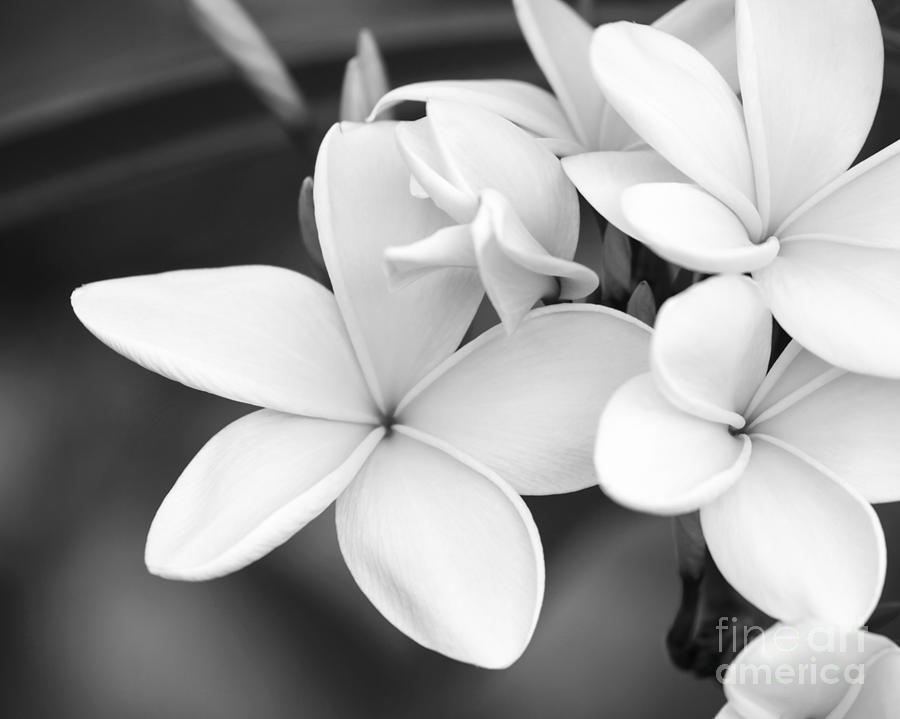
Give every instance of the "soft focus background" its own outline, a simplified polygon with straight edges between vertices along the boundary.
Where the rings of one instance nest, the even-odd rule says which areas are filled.
[[[138,368],[102,346],[73,318],[67,298],[74,286],[98,279],[172,269],[245,263],[271,263],[305,271],[294,211],[300,180],[312,170],[314,146],[336,115],[340,79],[359,27],[371,27],[385,51],[394,84],[446,77],[506,77],[543,81],[519,35],[508,0],[248,0],[247,5],[283,53],[313,105],[317,123],[307,153],[293,147],[192,24],[184,5],[174,0],[4,0],[0,4],[0,463],[0,708],[1,716],[117,718],[232,717],[680,717],[711,718],[723,700],[716,684],[679,673],[667,659],[662,641],[680,599],[668,522],[615,509],[597,490],[529,501],[544,538],[547,561],[547,597],[535,638],[523,658],[505,673],[472,669],[423,650],[387,624],[356,588],[339,555],[330,510],[266,559],[233,577],[204,584],[173,583],[147,575],[142,561],[144,536],[157,506],[186,463],[213,433],[249,409],[179,386]],[[867,153],[900,137],[900,54],[889,55],[886,98]],[[588,9],[594,22],[625,18],[650,21],[672,2],[597,2]],[[890,508],[883,513],[893,562],[885,598],[900,598],[900,513]]]

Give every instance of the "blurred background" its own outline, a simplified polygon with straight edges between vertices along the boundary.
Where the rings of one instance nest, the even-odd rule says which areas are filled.
[[[13,717],[383,717],[713,717],[723,700],[717,684],[677,671],[667,657],[663,640],[681,599],[669,523],[616,509],[596,490],[529,501],[543,536],[547,560],[547,594],[536,636],[521,661],[503,673],[473,669],[424,650],[388,625],[357,589],[339,554],[330,510],[270,556],[235,576],[202,584],[173,583],[147,575],[142,561],[145,533],[158,505],[187,462],[210,436],[249,408],[187,389],[142,370],[101,345],[73,318],[67,298],[74,287],[93,280],[181,268],[264,262],[309,272],[297,235],[296,202],[301,179],[312,171],[315,146],[336,117],[341,79],[360,27],[371,28],[384,49],[393,84],[437,78],[506,77],[544,83],[517,29],[508,0],[249,0],[245,4],[283,55],[311,104],[315,122],[305,147],[293,145],[192,22],[182,2],[170,0],[2,0],[0,10],[0,466],[0,715]],[[900,46],[890,28],[884,102],[865,155],[900,137]],[[595,23],[616,19],[652,20],[674,3],[665,1],[597,2],[579,4]],[[885,598],[900,599],[900,511],[882,511],[893,561]]]

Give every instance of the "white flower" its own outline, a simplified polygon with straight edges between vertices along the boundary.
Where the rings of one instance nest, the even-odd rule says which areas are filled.
[[[512,331],[540,298],[572,300],[587,296],[600,284],[595,272],[572,261],[578,240],[579,212],[577,193],[564,174],[556,157],[514,124],[480,107],[445,101],[429,101],[425,119],[397,125],[397,142],[412,174],[412,191],[419,197],[428,197],[458,224],[445,227],[415,243],[386,250],[387,270],[395,287],[448,267],[477,268],[486,291],[507,330]]]
[[[849,373],[827,364],[792,342],[767,373],[772,323],[758,288],[749,278],[722,275],[702,282],[665,303],[659,313],[650,352],[651,372],[628,381],[610,399],[600,421],[595,458],[601,486],[613,498],[632,509],[663,514],[679,514],[698,510],[709,550],[725,578],[752,603],[775,618],[789,622],[812,616],[852,629],[863,624],[877,603],[884,581],[886,548],[879,520],[869,503],[900,500],[900,382]]]
[[[542,600],[544,577],[542,551],[534,523],[519,494],[568,492],[592,484],[591,429],[613,388],[644,367],[649,334],[645,327],[619,313],[591,306],[555,307],[532,312],[511,338],[498,327],[455,352],[483,293],[472,270],[447,270],[390,293],[383,273],[382,256],[386,245],[415,240],[446,225],[449,219],[432,205],[409,196],[408,171],[397,151],[392,123],[334,127],[325,138],[316,166],[315,201],[320,240],[335,294],[297,273],[272,267],[241,267],[177,272],[94,283],[73,293],[73,306],[80,320],[105,343],[143,366],[196,388],[263,408],[222,429],[193,459],[161,506],[147,537],[146,562],[152,573],[192,581],[235,572],[281,544],[336,499],[338,537],[345,560],[359,586],[389,621],[421,644],[455,658],[487,667],[503,667],[517,659],[530,639]]]
[[[621,23],[599,28],[592,45],[593,72],[613,107],[670,166],[653,153],[591,153],[562,161],[571,179],[598,211],[666,259],[701,272],[752,272],[777,320],[801,344],[836,365],[852,371],[900,378],[900,245],[896,239],[900,223],[900,144],[895,144],[847,171],[863,144],[872,123],[879,99],[883,72],[883,40],[871,0],[738,0],[736,7],[738,60],[743,103],[710,63],[686,43],[646,26]]]
[[[385,95],[375,107],[371,117],[400,102],[445,99],[478,105],[503,116],[533,134],[557,155],[564,155],[602,149],[624,149],[641,141],[607,103],[590,74],[589,51],[593,28],[570,6],[561,0],[512,0],[519,25],[532,53],[556,96],[528,83],[508,80],[447,80],[417,83],[394,89]],[[686,0],[655,22],[655,26],[694,45],[736,83],[733,0]]]
[[[736,658],[722,678],[728,702],[716,719],[895,719],[900,701],[900,649],[887,638],[862,631],[846,631],[817,621],[807,620],[795,625],[777,624],[752,640]]]

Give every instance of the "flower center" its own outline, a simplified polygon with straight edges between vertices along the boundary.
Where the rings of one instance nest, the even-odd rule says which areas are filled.
[[[385,430],[385,438],[391,435],[393,431],[393,427],[396,422],[393,412],[389,413],[381,413],[379,416],[379,423]]]

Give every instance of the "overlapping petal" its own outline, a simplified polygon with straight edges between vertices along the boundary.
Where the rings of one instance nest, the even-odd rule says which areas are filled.
[[[440,229],[432,235],[416,242],[398,247],[390,247],[385,250],[385,261],[389,281],[394,288],[402,287],[438,269],[453,268],[477,269],[477,263],[470,225],[452,225]]]
[[[492,190],[484,190],[481,195],[481,207],[471,227],[480,274],[488,296],[508,331],[513,331],[538,300],[544,297],[557,297],[567,300],[583,298],[595,290],[600,280],[593,271],[563,256],[559,257],[550,254],[527,229],[504,196]]]
[[[831,715],[854,685],[849,682],[844,670],[851,665],[862,666],[887,650],[897,649],[888,638],[861,631],[845,630],[814,620],[806,620],[795,625],[778,623],[750,642],[734,661],[725,676],[725,693],[739,717],[771,716],[776,717],[825,717],[842,719],[845,714]],[[792,674],[792,681],[777,681],[775,673],[778,667],[787,667]],[[859,681],[861,672],[853,672],[849,678]],[[868,684],[868,666],[862,676]],[[876,719],[882,715],[870,714],[867,719]]]
[[[755,270],[767,266],[778,253],[779,241],[773,237],[760,244],[753,244],[744,225],[730,209],[714,197],[695,185],[680,183],[647,183],[628,188],[622,195],[622,207],[628,225],[634,229],[634,236],[664,258],[692,270],[710,273],[718,272],[739,273]]]
[[[871,0],[738,0],[736,7],[738,57],[743,104],[756,175],[758,205],[766,226],[775,227],[795,208],[848,167],[861,148],[871,126],[880,97],[883,67],[883,41],[878,19]]]
[[[521,499],[496,476],[474,464],[408,437],[399,428],[376,449],[356,480],[337,501],[337,528],[341,549],[353,576],[365,594],[389,621],[417,642],[453,658],[489,668],[505,668],[521,655],[533,632],[542,601],[544,585],[542,549],[534,522]]]
[[[414,389],[399,408],[398,421],[453,446],[494,470],[522,494],[552,494],[586,488],[595,481],[592,463],[595,427],[608,398],[625,380],[647,370],[649,331],[644,325],[621,313],[592,305],[561,305],[532,311],[510,337],[498,326],[465,346]]]
[[[475,198],[485,189],[495,190],[506,198],[527,229],[552,255],[569,259],[573,256],[578,237],[579,212],[577,194],[563,172],[557,158],[521,129],[498,115],[474,106],[444,101],[433,101],[428,104],[426,121],[431,125],[433,136],[444,164],[446,175],[458,188],[467,189]],[[473,219],[469,217],[458,217],[459,222]]]
[[[691,512],[713,500],[740,478],[750,458],[751,444],[748,437],[728,434],[727,426],[688,414],[675,407],[659,391],[650,373],[630,379],[610,399],[601,418],[596,443],[595,458],[600,484],[604,491],[620,504],[639,511],[671,515]]]
[[[761,233],[760,218],[754,206],[755,197],[753,171],[741,106],[735,94],[717,71],[699,52],[683,41],[653,28],[629,23],[612,23],[598,28],[591,45],[591,62],[594,75],[610,103],[638,135],[674,166],[730,208],[741,220],[753,238]]]
[[[410,194],[419,199],[431,199],[434,204],[458,222],[463,223],[470,221],[477,210],[477,195],[460,178],[449,163],[448,159],[436,139],[433,124],[426,118],[413,122],[401,122],[396,127],[396,138],[399,150],[404,159],[411,174],[409,186]]]
[[[831,365],[802,347],[798,342],[792,341],[777,358],[763,381],[760,385],[745,412],[747,423],[751,425],[764,414],[777,409],[776,405],[792,401],[801,393],[812,389],[816,383],[827,381],[829,375],[838,371]]]
[[[839,714],[828,719],[889,719],[896,714],[896,709],[900,704],[900,649],[894,647],[884,651],[866,664],[865,681],[854,685],[851,689],[851,694],[847,698],[847,709],[845,714]]]
[[[855,372],[893,378],[900,378],[900,289],[900,252],[828,241],[796,239],[782,245],[778,256],[770,265],[754,274],[776,318],[789,334],[808,349],[836,366]]]
[[[655,28],[679,38],[694,47],[709,60],[723,76],[733,89],[738,90],[738,77],[736,48],[734,0],[684,0],[652,24]]]
[[[643,183],[685,182],[686,177],[653,150],[636,150],[625,152],[591,152],[562,159],[562,166],[568,177],[594,209],[615,226],[633,237],[637,232],[626,216],[622,202],[623,193],[630,188]]]
[[[766,374],[771,343],[772,321],[758,288],[752,281],[740,276],[719,276],[707,280],[668,300],[659,311],[651,351],[651,366],[660,390],[671,402],[684,411],[713,422],[728,424],[738,429],[744,426],[743,413]]]
[[[900,142],[896,142],[855,166],[824,187],[793,213],[776,232],[782,241],[818,239],[854,245],[900,249],[896,228],[900,225],[900,208],[896,201],[900,188]]]
[[[239,419],[215,435],[191,461],[161,505],[149,531],[145,560],[151,572],[170,579],[201,580],[224,575],[250,564],[281,544],[328,506],[353,479],[384,433],[380,427],[308,418],[261,410]]]
[[[452,223],[434,204],[410,196],[408,170],[396,147],[394,123],[375,123],[362,125],[335,125],[325,137],[316,164],[315,201],[317,223],[324,256],[338,304],[369,385],[382,410],[391,411],[406,390],[456,349],[476,310],[483,293],[478,280],[470,270],[454,269],[434,274],[393,293],[384,276],[383,255],[387,247],[415,242]]]
[[[104,343],[142,366],[184,384],[234,400],[291,413],[353,421],[367,421],[377,416],[333,296],[325,288],[300,274],[276,267],[247,266],[204,270],[190,270],[96,282],[73,292],[72,307],[83,324]]]
[[[715,501],[699,510],[708,547],[720,571],[733,587],[764,612],[782,621],[799,621],[811,616],[847,629],[861,626],[874,610],[883,588],[886,560],[885,539],[878,519],[870,505],[822,468],[796,456],[771,440],[754,436],[750,461],[741,479]]]
[[[817,387],[777,413],[753,425],[752,431],[776,437],[817,461],[854,488],[870,502],[900,501],[900,382],[850,373],[827,376],[832,379]]]
[[[556,98],[545,90],[529,83],[511,80],[441,80],[409,84],[392,90],[381,98],[370,116],[372,120],[388,108],[405,101],[427,102],[431,100],[444,100],[475,105],[502,116],[537,137],[570,142],[578,142]]]
[[[563,108],[581,144],[586,148],[620,149],[633,135],[623,123],[604,122],[607,106],[602,94],[587,69],[587,62],[593,29],[573,8],[560,0],[514,0],[513,4],[521,30],[538,64]]]

